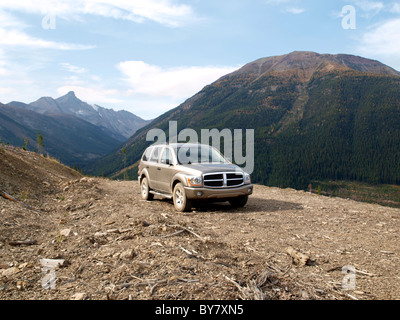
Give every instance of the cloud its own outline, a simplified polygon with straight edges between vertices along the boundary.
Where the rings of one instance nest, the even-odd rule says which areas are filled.
[[[222,76],[234,71],[238,67],[198,67],[194,66],[190,67],[162,68],[158,66],[148,64],[142,61],[126,61],[119,64],[117,67],[126,78],[125,79],[129,85],[131,94],[141,94],[158,97],[162,96],[177,99],[185,99],[195,94],[205,86],[215,81]]]
[[[350,4],[354,5],[356,8],[360,17],[366,18],[370,18],[379,14],[388,8],[388,4],[384,4],[384,3],[380,1],[366,0],[347,0]]]
[[[364,34],[361,39],[359,47],[359,50],[364,54],[384,56],[400,56],[400,19],[394,19],[385,22],[376,26],[372,29]]]
[[[0,94],[3,95],[12,94],[16,94],[17,92],[18,91],[13,88],[9,87],[0,87]],[[1,71],[0,74],[1,76]]]
[[[280,5],[289,3],[295,1],[293,0],[266,0],[266,2],[267,4]]]
[[[60,63],[60,64],[64,70],[65,70],[72,73],[82,74],[87,72],[87,69],[80,67],[75,66],[68,63]]]
[[[351,2],[364,12],[365,17],[369,17],[371,14],[374,15],[384,12],[394,13],[395,14],[399,14],[400,12],[400,3],[398,0],[396,1],[383,1],[363,0],[347,0]]]
[[[22,21],[18,19],[14,16],[8,13],[7,13],[0,9],[0,27],[4,28],[6,27],[21,28],[25,27],[25,25]]]
[[[6,69],[7,63],[3,54],[3,52],[0,48],[0,76],[6,76],[10,74],[10,71]]]
[[[391,19],[387,19],[389,13],[396,14],[400,13],[400,3],[391,1],[385,3],[381,1],[363,0],[351,0],[352,3],[357,6],[357,10],[362,12],[362,16],[367,18],[378,15],[387,18],[367,27],[367,28],[355,42],[354,51],[358,54],[370,57],[382,61],[395,68],[399,69],[400,65],[400,18],[396,17]]]
[[[0,9],[8,9],[44,15],[50,13],[65,18],[78,15],[84,15],[88,14],[101,16],[109,18],[127,20],[139,23],[148,20],[172,27],[177,27],[187,23],[194,19],[194,15],[193,10],[189,5],[179,4],[174,0],[83,0],[71,0],[67,1],[59,0],[1,0],[0,5]]]
[[[393,3],[391,6],[390,10],[389,11],[393,13],[400,13],[400,3]]]
[[[296,14],[296,15],[304,13],[307,10],[296,5],[301,1],[297,0],[266,0],[266,3],[271,5],[280,6],[282,7],[281,12],[286,13]]]
[[[292,7],[288,7],[284,9],[284,12],[295,14],[301,14],[305,12],[305,9],[301,8]]]
[[[75,44],[51,41],[46,40],[34,37],[24,31],[29,27],[25,23],[11,14],[2,10],[1,6],[4,4],[1,1],[0,8],[0,45],[7,46],[23,46],[33,48],[45,49],[68,50],[85,50],[94,48],[94,46],[88,45]]]
[[[374,11],[375,13],[379,13],[380,11],[384,9],[385,5],[383,3],[379,1],[363,0],[352,0],[352,2],[362,10],[368,12]]]
[[[5,64],[4,62],[0,61],[0,76],[7,76],[11,75],[11,73],[8,69],[4,68]]]
[[[30,36],[26,33],[18,30],[9,30],[4,28],[0,28],[0,44],[7,46],[24,46],[34,48],[46,49],[67,50],[86,50],[94,48],[94,46],[88,45],[73,44],[58,42],[50,41]]]

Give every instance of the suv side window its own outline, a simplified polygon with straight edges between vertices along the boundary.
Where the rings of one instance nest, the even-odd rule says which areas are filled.
[[[148,148],[145,152],[142,159],[144,161],[149,161],[150,155],[152,151],[153,148]]]
[[[160,149],[162,148],[159,147],[155,147],[150,160],[152,162],[158,162],[159,157],[160,153]]]
[[[166,147],[163,152],[161,158],[161,163],[164,164],[168,164],[168,165],[173,163],[173,160],[171,152],[169,148],[167,147]]]

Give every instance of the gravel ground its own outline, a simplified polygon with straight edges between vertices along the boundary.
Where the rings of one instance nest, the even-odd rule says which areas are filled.
[[[84,177],[51,159],[3,145],[0,149],[0,191],[12,196],[17,202],[0,196],[0,300],[88,299],[93,300],[201,300],[268,299],[291,300],[344,300],[351,299],[370,300],[383,299],[392,300],[400,298],[400,249],[399,245],[400,210],[338,198],[331,198],[289,189],[271,188],[257,185],[245,208],[233,210],[228,203],[199,205],[187,213],[176,213],[171,201],[158,198],[150,202],[140,200],[138,181],[113,181],[105,179]],[[59,265],[46,268],[44,259]]]

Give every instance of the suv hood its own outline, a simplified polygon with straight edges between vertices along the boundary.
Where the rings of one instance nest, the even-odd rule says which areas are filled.
[[[202,164],[191,164],[181,165],[181,167],[186,168],[190,170],[196,170],[203,174],[205,173],[220,172],[233,172],[237,171],[242,172],[244,171],[236,165],[232,164],[214,163],[204,163]]]

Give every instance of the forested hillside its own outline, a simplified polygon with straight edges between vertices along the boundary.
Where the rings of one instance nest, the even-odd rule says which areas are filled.
[[[400,183],[400,78],[398,72],[378,62],[358,57],[342,55],[322,55],[306,52],[296,52],[285,56],[261,59],[247,65],[239,70],[220,79],[207,87],[178,107],[161,116],[150,125],[138,131],[126,144],[126,163],[132,166],[128,170],[129,177],[135,178],[136,171],[135,164],[139,159],[145,147],[151,143],[145,140],[149,128],[160,128],[168,134],[168,121],[178,121],[178,131],[187,128],[195,129],[200,134],[200,129],[255,129],[255,168],[252,176],[253,182],[282,187],[306,188],[311,180],[336,179],[346,179],[377,183]],[[114,177],[121,177],[125,164],[124,154],[121,150],[97,162],[92,173]]]

